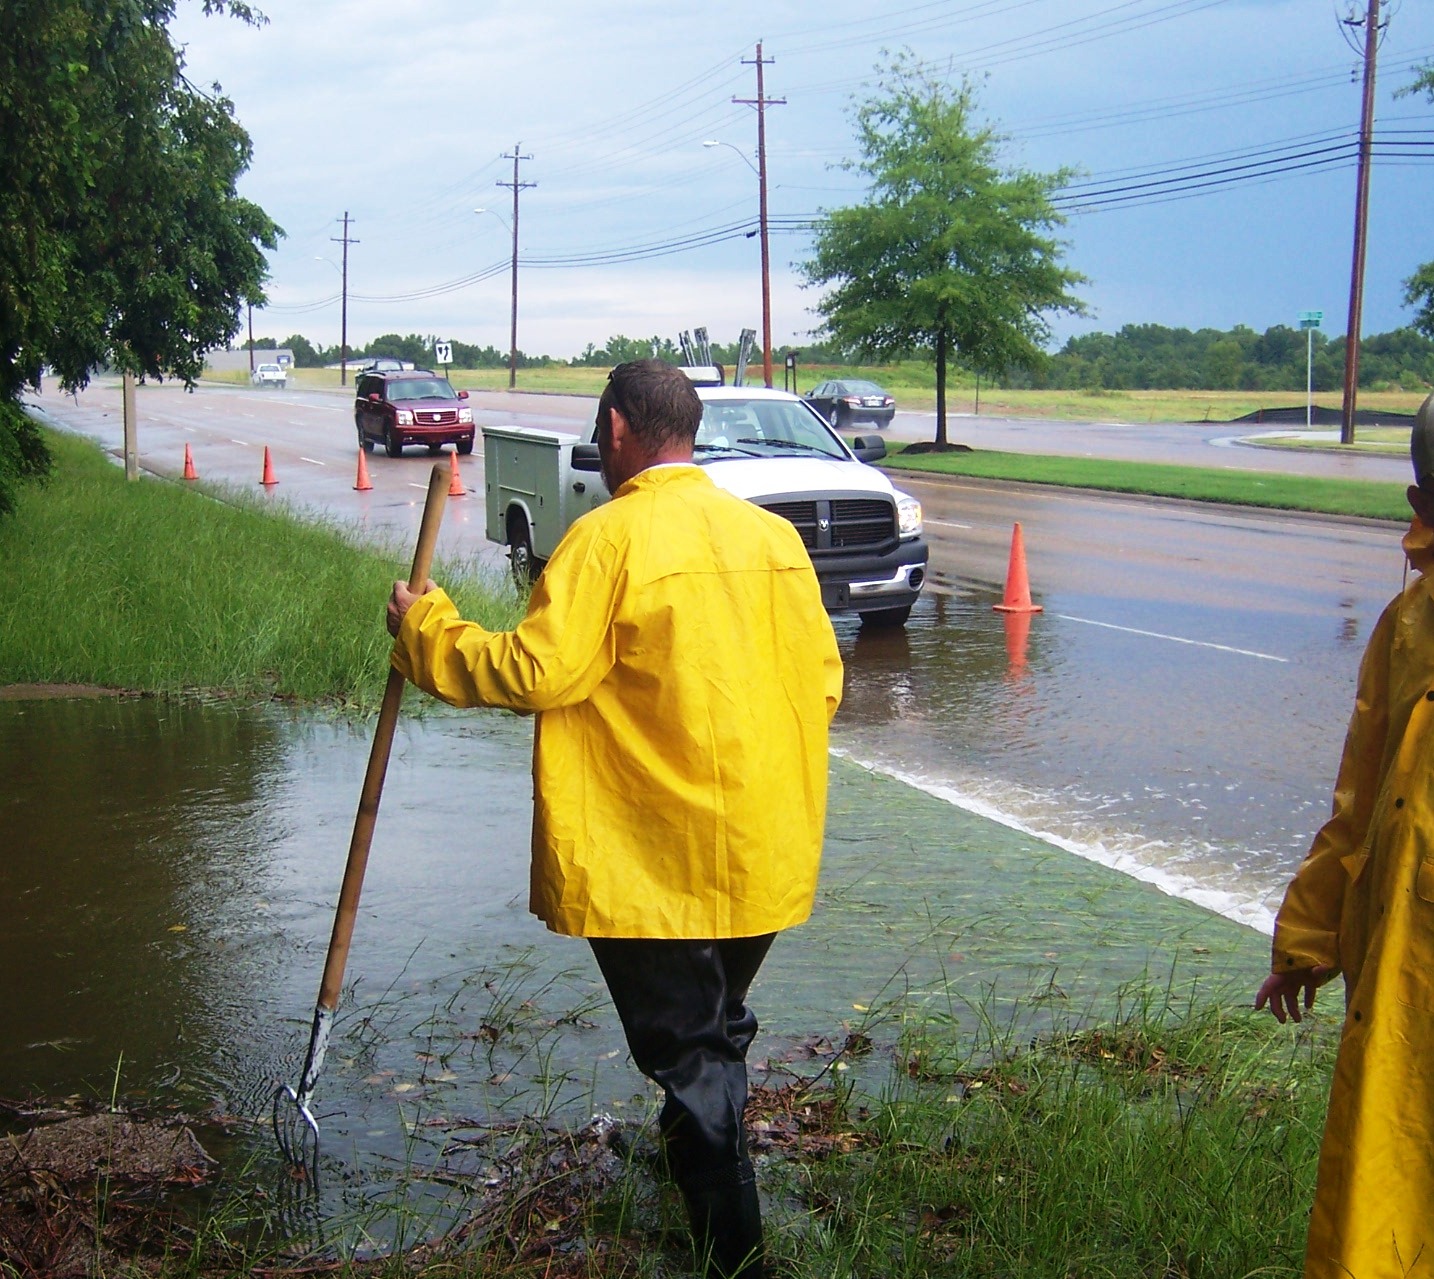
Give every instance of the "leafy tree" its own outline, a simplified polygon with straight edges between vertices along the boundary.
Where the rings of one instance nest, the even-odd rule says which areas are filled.
[[[100,366],[192,382],[201,372],[205,350],[224,346],[237,330],[241,304],[263,302],[264,248],[274,248],[279,230],[257,205],[236,196],[236,182],[250,161],[251,145],[226,98],[201,91],[184,76],[182,56],[167,33],[176,0],[7,0],[0,8],[0,181],[0,405],[17,406],[19,394],[48,364],[66,388],[79,387]],[[0,445],[0,510],[9,503],[16,471],[14,440]],[[226,0],[202,0],[206,13],[229,12],[248,22],[262,20],[247,5]],[[14,415],[3,415],[0,430],[14,435]]]
[[[303,368],[322,368],[323,360],[320,351],[304,335],[292,334],[280,346],[289,349],[293,354],[295,366]]]
[[[1404,282],[1404,305],[1418,308],[1412,326],[1426,337],[1434,338],[1434,261],[1421,265],[1416,272]]]
[[[844,164],[870,181],[867,203],[831,212],[817,233],[814,255],[803,267],[808,284],[830,286],[816,305],[830,339],[864,358],[895,358],[915,352],[935,358],[937,408],[936,443],[945,445],[947,364],[954,358],[990,375],[1040,363],[1049,332],[1045,317],[1051,312],[1082,313],[1083,305],[1067,291],[1083,278],[1061,265],[1062,245],[1049,234],[1063,222],[1049,198],[1070,176],[1001,169],[999,136],[975,120],[975,93],[967,81],[956,89],[930,75],[910,54],[902,54],[885,73],[876,96],[855,109],[855,121],[862,159]]]

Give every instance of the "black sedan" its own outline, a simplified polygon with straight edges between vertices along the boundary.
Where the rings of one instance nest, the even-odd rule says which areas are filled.
[[[895,409],[895,400],[875,383],[863,380],[832,380],[820,384],[803,398],[835,428],[842,428],[860,421],[869,421],[880,427],[891,424]]]

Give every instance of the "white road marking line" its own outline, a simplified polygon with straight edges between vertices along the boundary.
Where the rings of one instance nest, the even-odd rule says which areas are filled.
[[[414,488],[426,490],[428,487],[428,485],[411,482],[409,486]]]
[[[967,524],[932,519],[926,518],[923,523],[931,526],[966,530],[971,530],[974,526]]]
[[[326,463],[312,458],[301,455],[301,460],[318,466],[326,466]]]
[[[231,438],[230,442],[236,444],[243,446],[248,446],[248,441]]]
[[[1068,615],[1054,615],[1060,619],[1152,638],[1156,638],[1189,645],[1209,648],[1219,651],[1287,664],[1291,659],[1257,651],[1161,633]]]

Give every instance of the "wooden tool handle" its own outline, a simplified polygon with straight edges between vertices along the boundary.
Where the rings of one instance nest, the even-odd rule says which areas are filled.
[[[356,816],[318,1000],[319,1008],[336,1009],[350,945],[405,681],[403,674],[390,667]],[[420,591],[428,578],[450,483],[448,467],[433,466],[408,584],[411,591]]]

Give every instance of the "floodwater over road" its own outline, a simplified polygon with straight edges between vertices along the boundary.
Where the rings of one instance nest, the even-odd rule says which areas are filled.
[[[0,891],[10,910],[0,949],[7,986],[0,1016],[0,1096],[70,1093],[176,1107],[212,1125],[260,1123],[275,1083],[297,1079],[368,744],[368,727],[270,708],[136,699],[0,703],[6,840]],[[533,1114],[648,1113],[652,1094],[626,1063],[618,1028],[585,945],[549,935],[526,913],[530,724],[499,713],[440,713],[402,721],[389,774],[338,1027],[318,1096],[326,1161],[345,1172],[332,1180],[337,1209],[387,1183],[398,1166],[428,1157],[452,1124]],[[1032,994],[1031,1016],[1113,1012],[1121,984],[1176,974],[1215,990],[1243,989],[1260,969],[1265,944],[1254,932],[900,783],[836,758],[822,886],[813,922],[780,939],[753,997],[765,1028],[752,1053],[759,1069],[813,1071],[858,1026],[881,1047],[867,1068],[884,1078],[905,1011],[917,1005],[978,1034],[983,1000],[999,1009]]]

